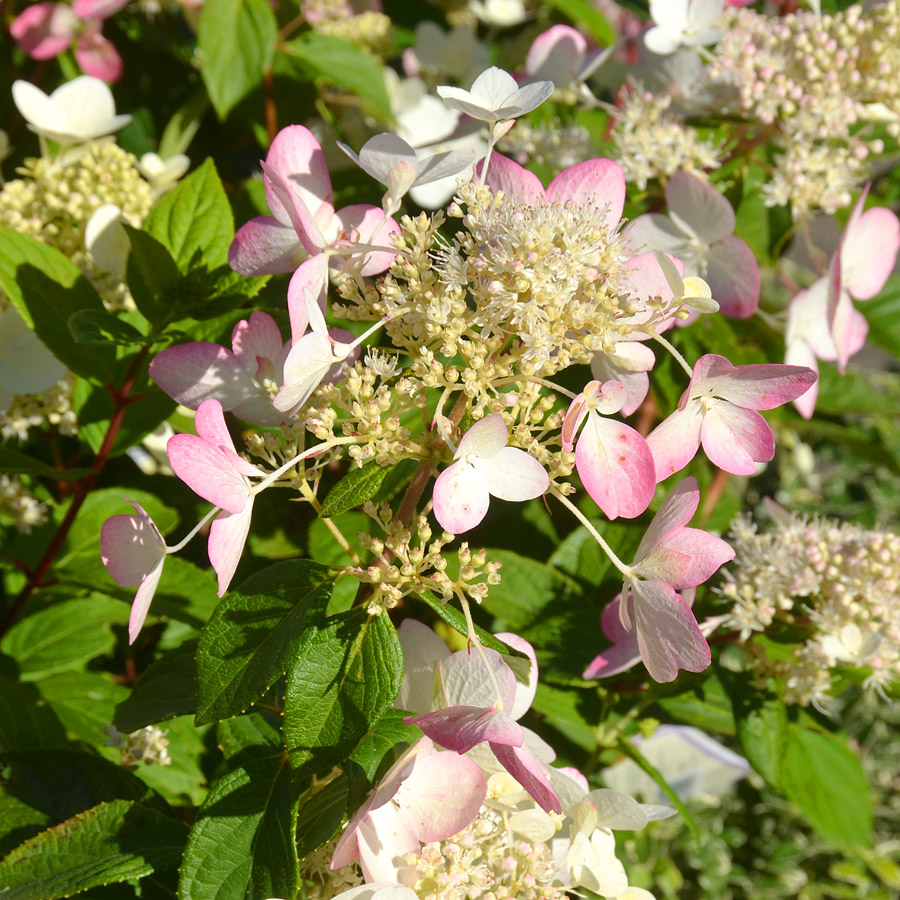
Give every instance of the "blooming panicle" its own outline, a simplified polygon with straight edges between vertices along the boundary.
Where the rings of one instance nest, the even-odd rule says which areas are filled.
[[[661,481],[685,467],[693,458],[701,444],[710,461],[725,471],[741,475],[755,475],[756,463],[772,460],[775,450],[774,435],[765,420],[757,411],[773,408],[801,396],[816,380],[816,373],[807,367],[770,364],[734,366],[726,358],[713,354],[701,356],[695,365],[689,387],[682,396],[677,409],[648,435],[647,441],[655,459],[657,480]]]
[[[491,496],[506,500],[519,502],[537,498],[549,488],[549,476],[539,462],[522,449],[508,446],[509,435],[505,421],[500,413],[491,413],[475,423],[463,436],[454,455],[455,462],[439,475],[433,489],[434,514],[442,528],[454,534],[460,534],[477,526],[486,515]]]
[[[201,497],[222,510],[211,524],[208,545],[210,561],[218,577],[219,597],[225,593],[237,567],[249,531],[254,495],[250,477],[263,477],[265,473],[238,455],[224,420],[222,404],[217,399],[205,399],[199,405],[195,418],[196,435],[177,434],[168,440],[167,449],[170,464],[176,475]]]
[[[464,829],[473,820],[485,798],[487,787],[485,775],[473,760],[448,751],[436,751],[431,740],[425,736],[408,749],[391,768],[347,824],[337,844],[331,863],[331,869],[338,869],[358,859],[365,878],[370,882],[389,881],[400,882],[409,881],[407,855],[420,852],[422,843],[444,840]]]
[[[135,515],[125,514],[111,517],[104,522],[100,534],[101,558],[111,577],[122,586],[139,585],[132,606],[129,622],[129,644],[133,644],[145,620],[160,579],[168,549],[156,525],[141,505],[124,497],[135,509]]]
[[[699,492],[695,478],[691,477],[683,480],[670,494],[660,508],[636,551],[635,558],[625,577],[619,610],[621,627],[636,635],[641,656],[650,675],[659,682],[674,681],[679,669],[700,672],[710,664],[709,647],[688,603],[677,591],[695,587],[707,580],[722,564],[734,557],[734,551],[727,542],[701,530],[686,527],[699,505]]]
[[[618,517],[633,518],[645,511],[653,496],[656,485],[654,459],[646,440],[630,426],[605,417],[620,411],[629,398],[626,386],[619,381],[591,381],[572,402],[563,423],[562,446],[565,451],[571,452],[575,433],[585,423],[575,446],[576,467],[584,487],[605,514],[612,520]]]
[[[735,213],[727,199],[714,187],[692,172],[680,169],[666,183],[666,194],[669,216],[651,213],[640,216],[627,226],[625,234],[638,250],[643,246],[674,255],[685,263],[685,274],[701,276],[708,283],[712,296],[726,315],[744,319],[753,314],[758,306],[760,291],[759,267],[753,252],[744,240],[734,235]]]

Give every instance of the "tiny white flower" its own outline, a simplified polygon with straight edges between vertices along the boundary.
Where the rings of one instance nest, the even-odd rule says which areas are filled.
[[[499,121],[514,119],[536,108],[552,94],[554,87],[552,81],[538,81],[520,87],[509,73],[497,67],[491,67],[478,76],[469,91],[449,86],[438,86],[437,92],[447,105],[481,121],[493,124]]]
[[[143,155],[138,164],[138,168],[141,174],[150,184],[155,191],[162,193],[172,187],[188,170],[190,163],[190,158],[183,154],[178,154],[164,160],[156,153],[149,152]]]
[[[882,641],[883,636],[881,631],[870,632],[864,635],[860,627],[853,622],[841,628],[837,635],[829,634],[820,637],[819,642],[823,652],[829,657],[839,662],[850,663],[864,666],[877,651]]]
[[[528,13],[522,0],[470,0],[469,7],[479,20],[490,26],[497,27],[509,27],[519,24],[528,18]]]
[[[114,99],[108,86],[98,78],[82,75],[64,84],[48,95],[28,82],[20,80],[15,81],[12,88],[14,102],[31,129],[39,134],[62,143],[76,143],[88,141],[110,134],[122,128],[131,121],[131,115],[116,115]]]
[[[651,52],[662,55],[669,55],[682,46],[697,47],[716,43],[722,36],[722,31],[715,26],[722,15],[724,7],[724,0],[650,0],[650,12],[654,25],[644,36],[644,43]]]

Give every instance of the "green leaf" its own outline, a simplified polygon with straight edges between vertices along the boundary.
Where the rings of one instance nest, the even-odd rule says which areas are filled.
[[[308,794],[301,805],[298,813],[297,832],[298,855],[302,860],[333,837],[339,829],[348,806],[349,792],[348,778],[341,774],[315,793]]]
[[[63,746],[66,742],[65,728],[55,713],[42,698],[34,685],[21,683],[0,677],[0,751]]]
[[[214,108],[220,119],[224,119],[235,104],[259,84],[273,57],[278,28],[274,12],[268,0],[206,0],[201,13],[198,31],[198,43],[201,56],[201,72]]]
[[[621,577],[606,554],[584,526],[579,526],[563,538],[547,563],[580,582],[595,588],[610,578],[621,583]],[[592,524],[621,558],[632,559],[644,531],[632,523],[628,524],[597,519],[593,519]]]
[[[79,667],[91,659],[109,652],[116,643],[110,628],[112,622],[124,622],[127,618],[127,606],[101,594],[93,594],[89,597],[65,601],[32,613],[15,624],[0,642],[0,650],[17,660],[22,680],[35,680],[45,675]]]
[[[323,503],[321,515],[328,518],[341,514],[361,505],[375,496],[391,469],[390,467],[383,467],[373,461],[361,467],[354,467],[330,490]]]
[[[403,651],[394,627],[387,615],[372,617],[357,608],[328,618],[323,626],[310,629],[299,656],[288,675],[284,705],[284,739],[298,777],[327,772],[331,767],[344,761],[349,753],[392,705],[399,691],[403,672]]]
[[[53,823],[50,817],[30,806],[10,792],[5,785],[0,784],[0,858],[4,857],[13,849],[24,841],[38,834]]]
[[[171,312],[174,298],[180,293],[182,275],[168,248],[147,231],[142,231],[125,224],[131,246],[127,264],[126,278],[139,311],[152,323],[159,323]]]
[[[738,740],[743,754],[756,771],[775,789],[781,790],[781,772],[788,744],[788,721],[786,705],[780,699],[755,687],[752,677],[746,676],[738,681],[733,697],[734,712]]]
[[[304,65],[316,79],[321,79],[360,98],[366,111],[382,121],[390,121],[392,115],[390,103],[385,86],[380,64],[368,53],[357,45],[334,36],[310,31],[285,44],[284,50]]]
[[[416,595],[424,602],[446,623],[460,634],[465,636],[469,633],[463,612],[447,601],[447,604],[429,590]],[[514,655],[521,655],[476,624],[475,630],[483,646],[509,656]]]
[[[157,202],[144,224],[144,231],[159,242],[168,250],[182,273],[186,275],[197,269],[209,270],[227,264],[228,249],[234,236],[234,229],[231,208],[212,159],[208,158],[202,165]],[[214,7],[213,3],[204,6],[204,16]]]
[[[801,811],[815,829],[824,839],[845,847],[871,847],[873,815],[872,799],[860,760],[848,747],[845,739],[794,725],[789,730],[787,746],[781,773],[781,782],[784,793]]]
[[[575,744],[590,754],[597,749],[597,743],[594,726],[601,721],[602,715],[597,691],[564,689],[539,681],[532,708],[536,712],[546,717],[548,723]]]
[[[56,824],[101,803],[121,799],[138,802],[161,813],[167,812],[167,805],[141,779],[123,767],[92,753],[71,749],[34,750],[3,754],[3,763],[10,768],[6,782],[15,793],[31,806],[52,817]]]
[[[68,671],[42,678],[39,683],[40,692],[65,726],[71,737],[95,744],[103,744],[107,738],[105,727],[111,724],[115,706],[129,695],[128,689],[114,681],[108,673],[92,671]]]
[[[748,243],[758,261],[768,261],[770,257],[771,235],[769,221],[769,209],[765,203],[765,197],[760,188],[769,181],[769,174],[758,165],[753,164],[745,173],[742,185],[742,195],[735,212],[736,218],[735,233]]]
[[[360,766],[369,784],[373,784],[379,771],[383,766],[386,757],[399,745],[404,749],[416,741],[422,734],[417,726],[404,724],[403,719],[407,712],[390,708],[381,719],[364,735],[350,756],[351,760]],[[390,759],[391,764],[396,760]]]
[[[882,291],[874,298],[858,305],[858,309],[865,317],[869,324],[869,339],[889,352],[896,358],[900,358],[900,275],[895,274],[890,277]]]
[[[658,699],[656,703],[666,714],[680,721],[710,732],[731,736],[735,735],[736,731],[732,700],[717,673],[706,671],[702,677],[692,676],[682,673],[676,683],[683,688],[693,680],[690,690],[683,690],[675,695]]]
[[[24,319],[53,354],[75,373],[96,383],[105,384],[112,381],[116,354],[113,348],[81,345],[74,340],[67,324],[69,317],[80,310],[105,311],[99,295],[75,264],[59,251],[27,235],[0,226],[0,287]]]
[[[179,154],[185,154],[200,127],[202,120],[210,106],[209,100],[206,90],[200,86],[189,98],[173,115],[165,127],[159,143],[158,153],[161,158],[167,159]]]
[[[154,598],[151,615],[171,619],[185,623],[199,630],[209,621],[219,601],[215,576],[210,569],[202,569],[192,563],[177,556],[170,555],[166,561],[161,583]]]
[[[333,575],[329,569],[306,560],[279,562],[252,576],[219,603],[211,619],[202,632],[197,657],[198,679],[198,724],[241,714],[286,671],[299,652],[305,637],[324,616],[333,583]]]
[[[89,310],[79,310],[70,316],[68,322],[69,329],[75,341],[81,344],[102,345],[109,344],[127,346],[143,345],[149,346],[159,341],[159,337],[142,335],[135,327],[118,317],[105,311],[91,309]]]
[[[180,716],[195,713],[197,707],[195,658],[197,647],[197,641],[189,641],[157,660],[144,671],[130,695],[121,701],[116,708],[113,723],[121,732],[130,733],[146,726]]]
[[[77,481],[96,473],[94,469],[86,468],[59,470],[27,454],[0,445],[0,470],[6,474],[25,474],[50,478],[57,481]]]
[[[0,884],[5,885],[4,900],[54,900],[95,887],[141,877],[178,865],[186,828],[181,822],[132,801],[117,800],[97,806],[45,831],[16,848],[0,864]]]
[[[221,721],[216,727],[217,743],[226,759],[230,759],[248,750],[257,755],[260,747],[267,746],[279,753],[284,749],[280,731],[281,723],[280,718],[270,713],[262,712],[255,712]]]
[[[590,0],[548,0],[548,5],[554,7],[576,25],[583,26],[596,42],[604,46],[611,46],[617,42],[619,36],[606,18]]]
[[[195,900],[243,900],[247,898],[296,897],[299,887],[298,858],[294,836],[299,792],[292,780],[287,757],[280,749],[265,746],[255,755],[247,753],[243,763],[214,783],[190,833],[181,868],[178,896]]]

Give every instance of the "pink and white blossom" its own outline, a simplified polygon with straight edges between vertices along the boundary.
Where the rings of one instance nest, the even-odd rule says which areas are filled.
[[[684,468],[692,459],[701,445],[710,461],[725,471],[741,475],[755,475],[757,462],[767,462],[774,457],[775,448],[774,435],[765,420],[757,411],[773,408],[802,396],[816,380],[816,374],[807,367],[771,364],[735,366],[723,357],[707,353],[696,362],[688,389],[683,394],[676,410],[646,438],[655,459],[657,481],[661,481]]]
[[[520,86],[509,73],[496,67],[489,67],[477,77],[469,90],[450,86],[438,86],[437,92],[447,105],[464,113],[475,119],[486,122],[492,126],[501,121],[511,120],[533,110],[547,99],[553,91],[553,82],[542,81]]]
[[[700,276],[709,284],[712,296],[726,315],[745,319],[754,313],[759,303],[760,285],[759,266],[752,251],[745,241],[734,235],[735,213],[730,203],[717,189],[691,172],[680,170],[671,177],[666,186],[666,198],[669,212],[668,216],[656,213],[639,216],[625,229],[625,235],[636,249],[646,248],[672,254],[684,262],[686,275]]]
[[[549,488],[549,477],[538,461],[522,449],[507,446],[509,438],[506,424],[501,413],[493,413],[476,422],[463,436],[454,455],[455,462],[438,476],[433,489],[434,514],[442,528],[454,534],[460,534],[477,526],[487,513],[491,496],[506,500],[520,502],[536,498]]]
[[[101,558],[111,577],[122,586],[139,585],[131,609],[129,623],[129,644],[133,644],[145,621],[151,603],[159,583],[168,549],[156,525],[141,505],[124,497],[135,509],[135,515],[124,514],[110,517],[102,525],[100,538]]]
[[[591,381],[573,400],[563,422],[562,443],[564,451],[571,452],[575,433],[584,425],[575,445],[575,464],[584,487],[608,518],[633,518],[641,514],[649,505],[656,488],[654,459],[646,440],[629,425],[605,417],[620,411],[629,397],[624,383]]]
[[[704,531],[687,527],[699,504],[699,492],[695,478],[687,478],[672,491],[658,511],[640,544],[625,577],[619,609],[620,623],[626,632],[634,632],[642,658],[651,677],[660,682],[673,681],[680,668],[699,673],[711,663],[709,647],[688,603],[677,591],[704,583],[725,562],[734,558],[734,550],[727,542]]]
[[[263,477],[265,473],[238,455],[224,420],[222,404],[217,399],[205,399],[199,405],[195,418],[196,435],[177,434],[168,440],[167,449],[170,464],[176,475],[201,497],[222,510],[211,524],[208,545],[209,558],[218,578],[218,595],[222,597],[231,582],[248,535],[254,496],[251,477]]]
[[[485,776],[474,761],[449,751],[436,751],[431,740],[426,737],[416,742],[392,767],[345,827],[331,860],[331,869],[336,870],[358,860],[367,882],[414,882],[414,871],[405,860],[410,853],[420,853],[422,843],[445,840],[463,830],[473,821],[486,795],[487,785]]]

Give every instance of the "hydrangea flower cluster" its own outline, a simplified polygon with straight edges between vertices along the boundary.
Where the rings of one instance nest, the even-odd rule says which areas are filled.
[[[735,561],[725,572],[727,582],[721,587],[722,596],[735,603],[724,626],[739,630],[742,642],[753,642],[754,635],[780,624],[801,628],[809,635],[786,654],[762,651],[753,655],[753,664],[761,676],[775,676],[783,685],[788,702],[828,709],[830,692],[841,669],[850,668],[865,674],[863,683],[867,690],[884,696],[900,678],[900,606],[898,600],[900,537],[889,532],[864,529],[853,524],[789,514],[771,503],[773,527],[761,532],[750,517],[742,516],[733,522],[731,539],[735,549]]]

